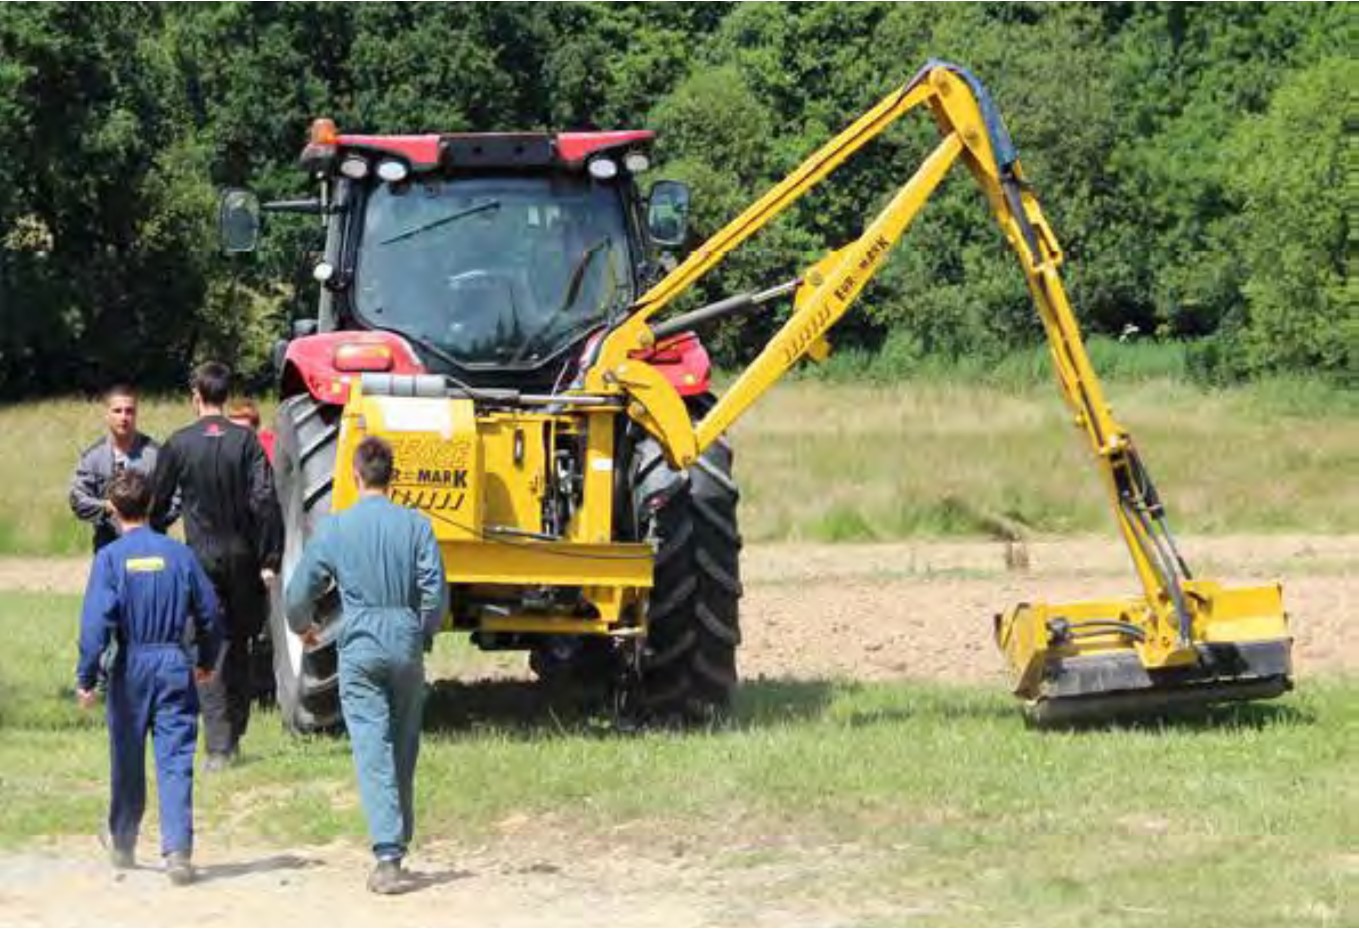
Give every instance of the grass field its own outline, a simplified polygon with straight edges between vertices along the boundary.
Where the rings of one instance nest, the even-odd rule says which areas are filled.
[[[734,428],[737,476],[743,485],[743,531],[751,540],[868,540],[930,535],[992,535],[999,524],[1017,525],[1035,533],[1105,532],[1113,525],[1088,453],[1037,360],[1024,356],[977,384],[943,373],[875,386],[797,380],[780,385]],[[1198,533],[1276,531],[1359,532],[1359,404],[1352,395],[1316,382],[1276,381],[1211,392],[1164,376],[1156,365],[1118,367],[1116,353],[1104,362],[1121,376],[1108,385],[1109,400],[1142,449],[1179,530]],[[0,501],[0,553],[79,553],[88,550],[88,530],[71,517],[65,501],[69,477],[79,450],[99,434],[103,418],[99,406],[73,401],[49,401],[0,409]],[[191,416],[186,402],[143,400],[142,429],[162,438]]]
[[[731,727],[707,733],[620,736],[527,699],[516,682],[439,689],[431,706],[417,787],[422,835],[461,843],[512,842],[506,823],[530,821],[529,835],[554,834],[584,855],[601,846],[697,856],[712,873],[754,872],[824,852],[815,879],[762,883],[769,898],[795,910],[800,901],[836,900],[843,920],[891,924],[1354,925],[1359,916],[1359,680],[1308,681],[1301,693],[1280,702],[1218,713],[1195,723],[1072,733],[1027,731],[1003,693],[914,683],[869,685],[827,680],[768,680],[748,683]],[[100,717],[75,710],[68,698],[76,597],[6,594],[0,608],[0,797],[0,845],[14,849],[36,836],[93,833],[103,813],[107,763]],[[248,737],[248,763],[218,778],[198,782],[199,841],[289,847],[340,839],[360,845],[364,834],[345,743],[336,740],[288,740],[272,714],[262,714]],[[433,660],[442,669],[466,664],[446,637]],[[762,899],[733,901],[732,914],[758,913]]]

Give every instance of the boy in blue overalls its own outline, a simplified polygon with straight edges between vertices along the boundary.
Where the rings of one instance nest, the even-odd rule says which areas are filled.
[[[111,800],[106,839],[115,868],[133,868],[135,846],[146,803],[145,744],[148,733],[152,734],[159,790],[162,849],[169,879],[178,886],[192,882],[192,786],[199,706],[195,680],[209,676],[222,637],[218,602],[208,578],[189,548],[146,527],[152,491],[145,475],[126,469],[112,479],[106,492],[122,535],[96,554],[84,600],[77,671],[77,697],[82,708],[94,705],[96,672],[109,653],[107,711],[112,777]]]

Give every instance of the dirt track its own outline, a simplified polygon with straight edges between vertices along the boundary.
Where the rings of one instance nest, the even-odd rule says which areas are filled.
[[[806,848],[768,874],[758,868],[719,872],[717,862],[676,857],[668,850],[598,837],[600,848],[584,852],[580,836],[516,835],[517,824],[505,823],[505,842],[479,849],[425,846],[414,865],[424,869],[424,889],[394,901],[373,898],[361,889],[365,858],[356,847],[262,849],[204,846],[205,881],[190,892],[175,891],[153,870],[136,871],[116,886],[91,842],[65,841],[37,852],[0,857],[0,923],[142,925],[432,925],[651,925],[737,923],[784,925],[872,920],[859,902],[784,900],[769,896],[768,886],[845,867],[844,849]],[[1006,548],[1000,543],[914,543],[862,546],[752,545],[746,553],[742,666],[745,677],[970,680],[1004,685],[1005,674],[990,639],[992,614],[1019,600],[1120,596],[1135,591],[1123,549],[1104,538],[1031,543],[1024,569],[1008,568]],[[1359,671],[1359,537],[1272,536],[1185,540],[1185,553],[1202,574],[1227,582],[1265,583],[1281,576],[1296,639],[1299,675]],[[0,588],[78,592],[84,583],[84,560],[0,561]],[[912,909],[896,900],[892,911],[898,920]]]
[[[785,925],[833,922],[833,915],[804,906],[759,905],[759,883],[761,868],[734,881],[697,876],[693,864],[668,855],[600,847],[583,856],[578,844],[505,841],[513,852],[424,845],[412,867],[421,885],[416,893],[390,898],[374,897],[362,888],[369,859],[355,847],[335,845],[292,850],[232,848],[207,849],[199,856],[200,882],[190,889],[170,888],[162,874],[149,866],[117,879],[84,843],[67,842],[44,853],[0,858],[0,921],[7,925],[214,926],[362,926],[501,925],[626,926],[755,923]]]

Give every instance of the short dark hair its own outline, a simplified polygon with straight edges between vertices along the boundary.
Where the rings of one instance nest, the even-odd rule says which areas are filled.
[[[200,365],[195,369],[191,381],[191,388],[196,391],[203,402],[212,406],[219,406],[225,403],[230,393],[231,371],[226,365],[214,360]]]
[[[128,397],[135,400],[138,396],[135,388],[131,385],[125,382],[118,382],[111,385],[104,390],[101,395],[101,400],[106,404],[110,402],[114,397]]]
[[[389,442],[377,436],[369,436],[360,442],[354,453],[354,467],[366,488],[385,488],[389,486],[393,470],[394,457],[392,448]]]
[[[119,516],[126,520],[143,520],[150,510],[152,493],[149,479],[141,472],[131,469],[124,469],[113,476],[107,486],[106,496]]]

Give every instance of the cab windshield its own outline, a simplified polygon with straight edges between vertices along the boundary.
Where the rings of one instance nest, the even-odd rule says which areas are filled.
[[[432,344],[464,365],[536,365],[566,347],[633,299],[627,230],[618,192],[585,176],[422,178],[399,184],[377,184],[366,200],[353,296],[358,314],[370,324],[406,333]]]

